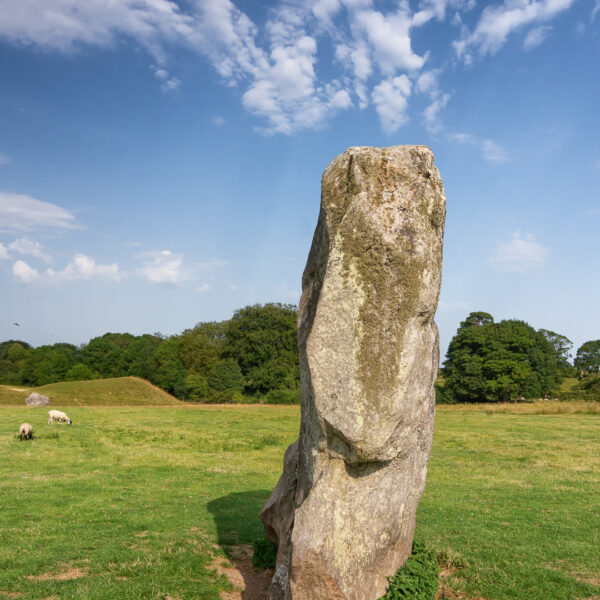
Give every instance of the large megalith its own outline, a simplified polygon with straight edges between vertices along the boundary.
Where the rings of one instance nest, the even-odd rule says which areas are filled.
[[[277,566],[268,594],[272,600],[374,600],[386,593],[387,577],[394,574],[411,553],[418,501],[424,489],[434,421],[434,386],[439,360],[438,334],[434,319],[440,289],[445,200],[443,186],[430,149],[423,146],[400,146],[387,148],[352,147],[332,161],[323,174],[320,215],[302,281],[298,335],[301,375],[301,426],[298,440],[286,451],[283,474],[261,514],[268,538],[278,545]]]

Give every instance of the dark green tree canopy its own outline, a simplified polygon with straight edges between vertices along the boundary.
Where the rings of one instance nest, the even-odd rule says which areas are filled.
[[[274,389],[296,389],[299,385],[299,361],[297,345],[297,308],[291,304],[269,304],[248,306],[235,312],[231,320],[225,323],[225,333],[224,356],[235,359],[239,365],[246,382],[246,391],[264,393]]]
[[[578,370],[596,373],[600,372],[600,340],[592,340],[584,343],[577,351],[576,357],[574,362],[575,366]]]
[[[557,364],[555,350],[543,334],[536,331],[525,322],[517,320],[505,320],[495,324],[488,313],[472,313],[461,325],[450,344],[444,366],[445,389],[457,402],[494,402],[515,400],[521,397],[538,398],[549,394],[557,383]]]

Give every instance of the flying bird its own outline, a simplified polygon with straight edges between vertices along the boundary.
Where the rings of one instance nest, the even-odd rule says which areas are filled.
[[[13,325],[18,326],[20,326],[20,324],[15,322],[14,324],[13,322]]]

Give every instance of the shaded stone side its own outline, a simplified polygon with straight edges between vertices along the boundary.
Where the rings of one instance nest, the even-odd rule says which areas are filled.
[[[445,199],[442,183],[430,150],[420,145],[383,148],[352,147],[331,162],[323,174],[321,210],[303,278],[303,292],[299,309],[299,342],[301,375],[301,426],[298,440],[286,452],[283,475],[261,514],[269,538],[278,545],[277,569],[269,592],[272,599],[299,600],[374,600],[384,595],[388,579],[410,555],[418,502],[424,487],[433,434],[434,386],[439,360],[438,335],[434,319],[440,288]]]

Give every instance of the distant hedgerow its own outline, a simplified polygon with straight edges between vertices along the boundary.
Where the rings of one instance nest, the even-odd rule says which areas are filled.
[[[389,578],[389,586],[387,592],[380,600],[434,600],[437,592],[439,573],[439,567],[433,552],[427,549],[422,542],[413,542],[412,553],[405,563],[394,576]]]

